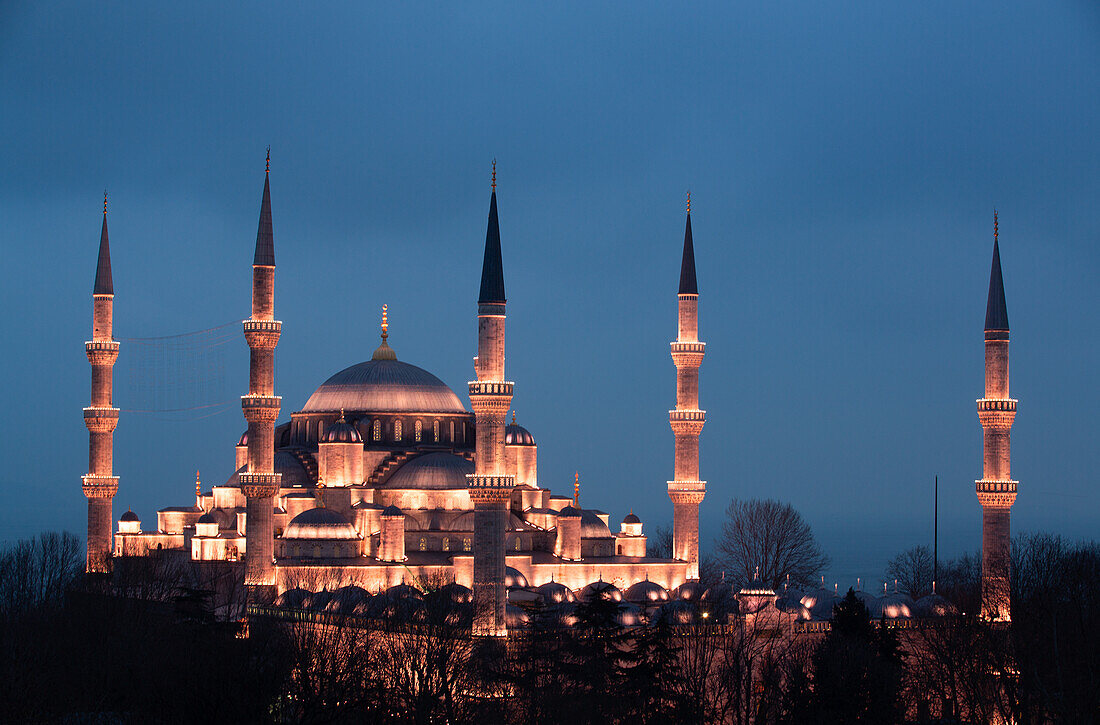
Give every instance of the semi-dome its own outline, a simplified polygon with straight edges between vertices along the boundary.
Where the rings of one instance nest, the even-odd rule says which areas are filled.
[[[581,510],[581,534],[582,538],[611,538],[611,533],[607,525],[600,516],[591,510]]]
[[[343,516],[331,509],[319,507],[304,511],[293,518],[287,526],[283,535],[283,539],[354,539],[359,537],[354,528]]]
[[[522,426],[515,423],[514,418],[512,423],[507,425],[505,429],[505,445],[518,445],[531,446],[535,445],[535,440],[532,434]]]
[[[328,443],[363,443],[362,437],[358,430],[352,425],[346,422],[342,414],[341,418],[333,424],[325,431],[321,442]]]
[[[333,375],[312,394],[301,412],[324,412],[341,410],[367,412],[465,413],[465,409],[457,395],[437,377],[422,368],[394,359],[372,359],[349,367]]]
[[[424,490],[444,490],[465,489],[467,485],[466,475],[475,473],[475,465],[463,457],[444,452],[436,452],[413,458],[402,465],[393,473],[385,484],[385,488]]]

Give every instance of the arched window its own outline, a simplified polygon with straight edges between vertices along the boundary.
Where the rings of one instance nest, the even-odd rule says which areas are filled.
[[[438,443],[440,440],[440,423],[438,419],[433,422],[433,442]]]
[[[471,542],[469,538],[464,538],[463,541],[463,550],[466,551],[470,551],[471,549]]]
[[[321,547],[319,543],[313,547],[313,558],[321,558]]]
[[[423,430],[422,421],[418,419],[414,424],[414,438],[415,442],[420,442],[422,439],[422,434]]]
[[[419,541],[419,551],[427,551],[427,541],[425,537],[421,537]]]
[[[455,442],[455,422],[452,420],[449,427],[450,428],[449,433],[449,441],[453,443]]]
[[[621,544],[617,546],[618,550],[618,555],[620,555],[620,557],[623,553],[623,548]]]
[[[521,548],[521,541],[520,537],[517,536],[514,541],[515,543],[515,550],[520,552]]]
[[[317,440],[320,441],[323,436],[324,425],[324,421],[322,420],[317,422]]]
[[[377,419],[373,421],[372,432],[372,440],[376,442],[380,442],[382,438],[382,430],[381,421]]]
[[[394,440],[399,442],[402,438],[402,419],[397,419],[394,423]]]
[[[449,549],[449,539],[448,537],[444,537],[442,541],[442,550],[444,551],[448,551]]]

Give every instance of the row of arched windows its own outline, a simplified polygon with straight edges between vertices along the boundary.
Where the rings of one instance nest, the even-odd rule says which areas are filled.
[[[395,418],[391,421],[383,419],[361,419],[357,425],[364,440],[377,443],[406,441],[410,433],[412,442],[451,443],[464,443],[467,434],[465,421],[444,421],[433,419],[429,429],[421,418],[411,420],[411,432],[407,422],[401,418]],[[304,421],[295,421],[293,431],[297,439],[303,443],[320,441],[324,436],[326,425],[325,420],[318,420],[315,425]]]

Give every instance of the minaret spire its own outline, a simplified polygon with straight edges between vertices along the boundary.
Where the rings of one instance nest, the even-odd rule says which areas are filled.
[[[698,295],[691,223],[691,207],[690,192],[688,192],[686,221],[679,289],[679,295],[691,294]]]
[[[484,252],[483,265],[479,298],[479,304],[504,304],[506,301],[496,195],[496,163],[494,159],[493,165],[490,206]]]
[[[998,218],[996,210],[994,210],[994,242],[986,310],[985,330],[1009,330],[1009,325],[999,251],[998,232]]]
[[[93,295],[113,295],[113,283],[107,223],[107,192],[104,191],[104,202],[103,215],[96,273],[93,291]]]
[[[265,180],[262,198],[254,259],[253,265],[275,266],[275,261],[269,181],[270,163],[270,147],[268,147],[265,169]]]

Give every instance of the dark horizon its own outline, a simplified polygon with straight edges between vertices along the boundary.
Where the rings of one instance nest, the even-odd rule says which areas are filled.
[[[540,483],[567,494],[579,469],[584,503],[621,519],[632,506],[650,533],[671,520],[672,436],[666,419],[676,389],[667,343],[674,338],[686,192],[690,188],[703,339],[701,473],[709,488],[700,512],[704,549],[716,537],[729,498],[778,498],[801,510],[832,560],[827,580],[880,583],[886,559],[916,544],[932,545],[933,475],[940,475],[940,559],[980,549],[981,516],[973,481],[981,476],[982,325],[988,289],[994,206],[1000,214],[1000,251],[1012,330],[1012,396],[1021,402],[1013,434],[1013,477],[1021,482],[1012,529],[1094,537],[1099,497],[1085,466],[1099,394],[1087,384],[1100,358],[1095,338],[1098,163],[1100,21],[1084,2],[1047,7],[934,4],[893,10],[858,2],[840,16],[822,10],[709,6],[698,14],[649,4],[628,18],[608,10],[521,9],[503,5],[484,15],[421,17],[398,8],[347,8],[340,14],[285,6],[260,21],[243,9],[8,6],[0,19],[0,89],[22,109],[0,120],[8,172],[0,180],[7,272],[0,294],[18,351],[3,362],[5,399],[16,418],[5,428],[4,541],[54,529],[83,534],[88,366],[80,344],[89,337],[102,188],[108,186],[116,337],[124,341],[115,380],[122,417],[115,440],[115,519],[131,506],[149,526],[158,508],[190,502],[196,468],[207,486],[229,477],[243,421],[236,399],[247,387],[247,348],[236,324],[245,316],[266,145],[272,146],[271,194],[277,259],[276,316],[285,323],[275,365],[284,421],[329,375],[371,356],[384,302],[397,355],[438,375],[464,399],[476,348],[476,304],[492,158],[498,159],[498,200],[508,304],[508,369],[519,419],[539,441]],[[179,416],[127,412],[127,339],[166,336],[233,323],[225,349],[226,406]]]

